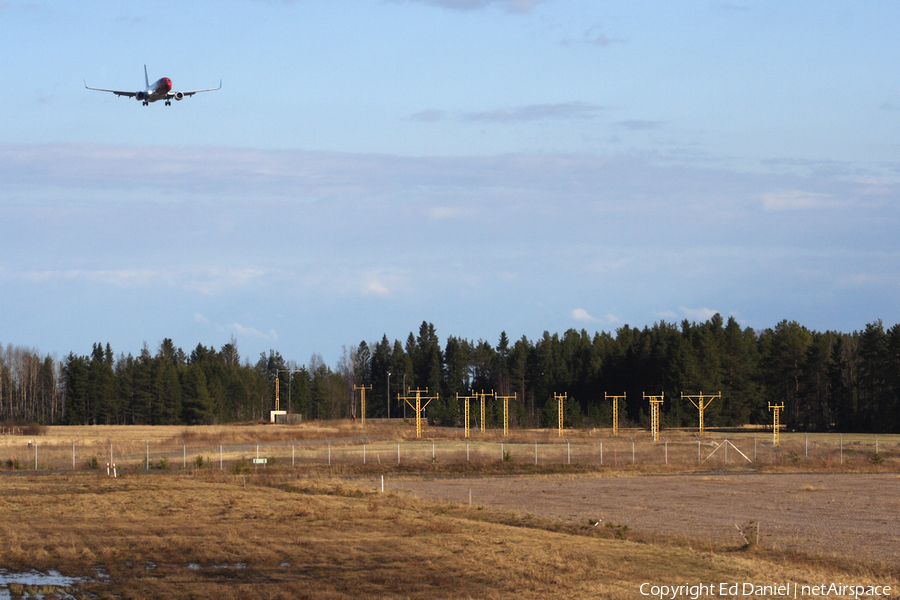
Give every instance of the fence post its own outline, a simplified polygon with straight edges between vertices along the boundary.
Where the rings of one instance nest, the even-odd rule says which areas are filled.
[[[400,441],[398,441],[397,444],[397,450],[398,466],[401,462],[400,445]]]
[[[76,466],[75,451],[75,442],[73,438],[72,443],[72,457],[73,471],[74,473],[76,469],[75,464]]]
[[[38,467],[37,448],[37,443],[36,438],[34,442],[35,458],[35,469],[37,472]]]
[[[805,435],[805,459],[808,460],[808,432],[806,432]]]
[[[363,463],[365,466],[366,462],[366,445],[364,441],[363,442]]]
[[[146,448],[146,468],[149,472],[150,467],[149,464],[149,441],[145,440]]]
[[[633,439],[634,438],[630,438],[632,443],[632,463],[634,466],[635,462],[635,443]]]
[[[467,439],[466,444],[466,459],[468,463],[470,461],[469,448],[469,443]]]
[[[598,438],[598,440],[600,444],[600,461],[601,467],[603,464],[603,448],[602,439]]]
[[[843,462],[843,450],[842,433],[839,434],[840,438],[840,464],[844,463]]]
[[[221,440],[218,440],[220,452],[220,471],[223,470],[223,450]],[[293,460],[292,458],[292,462],[293,464]]]
[[[114,463],[113,462],[113,448],[112,441],[111,439],[109,440],[110,446],[110,464]]]
[[[183,470],[186,470],[186,445],[183,439],[182,438],[183,450]]]
[[[571,463],[570,443],[568,438],[566,438],[567,446],[567,464],[570,465]]]
[[[534,447],[535,465],[539,464],[538,463],[538,454],[537,447],[536,438],[533,438],[534,443]]]

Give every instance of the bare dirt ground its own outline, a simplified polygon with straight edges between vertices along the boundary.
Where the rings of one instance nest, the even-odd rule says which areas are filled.
[[[466,478],[437,478],[389,481],[385,489],[462,504],[468,503],[470,490],[473,505],[576,522],[603,517],[605,522],[626,526],[641,533],[683,537],[694,540],[711,540],[739,546],[743,543],[735,525],[745,528],[749,522],[760,523],[760,545],[865,563],[884,563],[900,569],[900,475],[895,473],[875,474],[771,474],[722,472],[709,474],[637,476],[633,477],[565,476]]]

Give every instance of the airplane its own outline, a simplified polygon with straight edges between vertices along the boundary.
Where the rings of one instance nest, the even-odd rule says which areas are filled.
[[[221,89],[222,83],[216,88],[212,88],[197,90],[172,92],[172,82],[170,78],[166,77],[160,79],[151,85],[149,82],[146,65],[144,65],[146,89],[143,91],[125,91],[88,87],[85,80],[84,84],[87,89],[97,91],[111,92],[119,96],[133,97],[147,106],[152,102],[160,100],[165,100],[165,105],[170,107],[172,98],[178,101],[200,92],[213,91]]]

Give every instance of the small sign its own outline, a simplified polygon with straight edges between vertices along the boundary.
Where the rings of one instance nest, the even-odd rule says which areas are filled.
[[[254,464],[266,464],[267,462],[267,458],[254,458],[253,461]]]

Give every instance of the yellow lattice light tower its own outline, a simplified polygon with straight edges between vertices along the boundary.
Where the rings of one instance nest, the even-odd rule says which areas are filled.
[[[508,417],[509,413],[508,408],[508,403],[510,399],[517,400],[517,393],[513,393],[515,394],[511,396],[495,396],[495,398],[503,401],[503,409],[504,413],[503,420],[503,429],[504,431],[503,436],[508,438],[508,425],[509,421]]]
[[[721,392],[715,395],[705,395],[701,392],[697,395],[685,395],[682,391],[681,396],[682,400],[686,398],[699,410],[699,434],[700,436],[704,435],[704,411],[714,399],[721,399]]]
[[[481,406],[480,404],[481,417],[481,421],[480,428],[483,433],[485,430],[486,400],[487,397],[493,397],[495,392],[485,393],[482,389],[482,393],[473,392],[476,398],[480,398]]]
[[[654,442],[658,442],[659,438],[659,406],[664,400],[664,392],[657,396],[648,395],[644,392],[643,397],[649,401],[651,410],[651,428],[652,438]]]
[[[619,400],[626,400],[626,394],[624,391],[622,395],[610,395],[605,393],[605,399],[612,400],[613,430],[613,437],[618,437],[618,426]]]
[[[276,412],[280,410],[280,381],[276,373],[275,384],[275,410]]]
[[[554,397],[557,401],[558,405],[558,423],[559,437],[563,437],[564,422],[563,418],[564,412],[564,402],[567,398],[567,393],[560,394],[554,393]]]
[[[422,396],[428,393],[427,387],[423,390],[418,388],[414,390],[407,390],[407,394],[415,394],[415,396],[403,396],[399,398],[402,399],[412,408],[416,411],[416,426],[417,438],[421,438],[421,419],[422,413],[431,400],[437,399],[439,395],[431,396]],[[414,397],[415,401],[415,406],[410,402]],[[426,400],[424,405],[420,404],[422,400]]]
[[[769,411],[774,411],[773,430],[773,445],[778,446],[779,444],[780,420],[780,411],[784,409],[784,402],[780,405],[774,405],[769,402],[768,407]]]
[[[366,386],[360,386],[354,385],[353,387],[354,391],[359,390],[361,391],[361,422],[362,426],[365,426],[366,410],[365,399],[365,395],[366,391],[372,389],[372,385]]]
[[[457,402],[462,399],[464,402],[464,422],[465,438],[468,439],[470,430],[470,406],[469,404],[470,400],[476,397],[475,395],[469,396],[461,396],[457,392]]]

